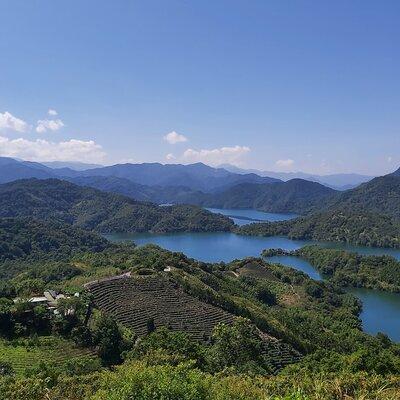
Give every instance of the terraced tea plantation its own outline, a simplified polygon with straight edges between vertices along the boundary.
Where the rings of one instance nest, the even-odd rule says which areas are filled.
[[[263,342],[262,353],[269,361],[271,371],[275,374],[277,373],[286,366],[295,363],[301,359],[301,354],[294,349],[289,345],[277,340],[274,340],[269,337],[265,337]]]
[[[194,338],[201,341],[209,339],[215,326],[219,323],[232,323],[235,317],[227,311],[202,301],[186,293],[177,283],[165,276],[139,276],[131,277],[125,276],[120,278],[90,283],[86,288],[93,294],[94,305],[107,314],[114,317],[117,321],[131,329],[139,336],[143,336],[149,333],[149,328],[153,329],[164,326],[172,330],[185,331]],[[290,346],[278,340],[260,332],[263,342],[263,353],[269,361],[271,371],[276,373],[285,366],[298,360],[301,355]]]
[[[163,326],[173,330],[185,331],[198,340],[204,340],[210,338],[213,328],[220,322],[229,323],[233,321],[234,316],[219,308],[201,301],[187,294],[175,283],[163,277],[138,277],[133,278],[127,277],[90,284],[86,288],[93,294],[95,306],[109,315],[113,316],[119,322],[133,330],[139,336],[147,335],[149,328],[149,324],[155,328]]]
[[[52,336],[46,336],[35,339],[22,339],[12,342],[4,340],[0,340],[0,360],[10,362],[14,371],[18,374],[22,374],[26,370],[37,367],[43,364],[55,366],[60,366],[67,361],[71,362],[85,358],[93,358],[97,357],[94,351],[86,348],[78,348],[72,342]]]

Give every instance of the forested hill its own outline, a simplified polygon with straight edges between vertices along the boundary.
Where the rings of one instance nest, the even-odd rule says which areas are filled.
[[[294,220],[282,222],[253,224],[238,229],[238,233],[254,235],[285,235],[294,239],[311,239],[325,241],[335,241],[346,242],[361,245],[385,247],[400,247],[400,178],[394,174],[376,178],[354,189],[344,192],[340,192],[314,203],[313,213]],[[282,194],[283,202],[286,197]]]
[[[85,177],[64,178],[69,181],[80,186],[86,186],[113,193],[121,194],[139,201],[145,201],[160,204],[178,203],[179,204],[184,203],[181,199],[187,200],[191,194],[197,194],[198,192],[184,186],[149,186],[135,183],[125,178],[120,178],[112,176],[89,176]],[[187,204],[195,204],[194,202],[188,201]]]
[[[115,194],[102,192],[95,189],[77,186],[71,183],[55,179],[43,180],[29,179],[31,180],[22,180],[0,185],[0,217],[32,217],[42,220],[57,221],[104,233],[109,232],[153,232],[206,231],[226,231],[231,229],[233,224],[227,217],[215,214],[194,206],[180,206],[162,207],[147,203],[138,202],[130,198]]]
[[[237,233],[248,235],[272,236],[279,235],[283,235],[293,239],[310,239],[322,241],[334,241],[351,243],[357,245],[400,248],[400,223],[385,215],[367,212],[355,209],[354,210],[346,209],[341,210],[337,209],[333,209],[328,211],[320,212],[304,217],[299,218],[288,221],[265,223],[256,223],[243,226],[237,229]]]
[[[9,260],[13,260],[21,258],[40,259],[48,257],[69,256],[78,252],[96,252],[104,250],[110,245],[108,241],[97,234],[56,222],[45,221],[41,221],[26,217],[24,218],[0,218],[0,263]]]
[[[357,210],[368,213],[387,215],[398,220],[400,219],[400,175],[392,174],[375,178],[368,182],[363,184],[356,188],[342,192],[331,189],[318,183],[300,179],[295,179],[285,182],[266,184],[258,184],[246,183],[240,184],[218,193],[187,193],[179,195],[179,201],[210,207],[223,208],[251,208],[269,212],[290,212],[304,214],[311,212],[322,212],[334,210]]]
[[[290,212],[303,214],[321,206],[336,197],[338,192],[321,184],[300,179],[294,179],[287,182],[281,182],[266,184],[257,184],[245,183],[237,185],[222,192],[214,193],[197,193],[196,195],[190,194],[185,197],[181,197],[180,201],[187,202],[192,202],[196,204],[209,207],[224,208],[249,208],[256,209],[268,212]]]
[[[158,203],[168,203],[191,204],[208,207],[223,208],[250,208],[270,212],[290,212],[302,214],[332,210],[361,210],[368,213],[384,214],[400,220],[400,176],[394,174],[378,177],[353,189],[342,192],[329,188],[318,183],[300,179],[293,179],[286,182],[264,183],[241,183],[223,190],[211,193],[193,190],[187,187],[153,187],[136,184],[127,179],[111,177],[91,177],[69,178],[80,185],[87,185],[111,192],[121,193],[136,199],[152,201]]]
[[[362,209],[369,212],[385,214],[394,218],[400,221],[400,175],[392,174],[372,179],[370,182],[365,183],[354,189],[343,192],[332,201],[329,208],[345,209],[344,208],[351,210],[354,209]]]

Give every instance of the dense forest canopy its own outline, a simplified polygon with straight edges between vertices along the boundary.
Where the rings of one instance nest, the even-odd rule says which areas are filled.
[[[315,245],[305,246],[297,250],[291,251],[287,251],[280,249],[272,249],[264,250],[263,255],[267,257],[277,255],[287,255],[300,257],[310,262],[326,278],[340,287],[362,287],[372,289],[384,290],[396,292],[400,292],[400,262],[391,256],[384,255],[380,256],[372,255],[367,256],[343,250],[325,248]]]
[[[400,248],[400,223],[385,215],[355,209],[351,210],[347,209],[333,209],[328,211],[315,213],[308,216],[302,217],[287,221],[277,222],[255,223],[243,226],[236,229],[236,233],[247,235],[273,236],[278,235],[287,236],[292,239],[309,239],[323,241],[335,241],[348,243],[365,246],[389,247]]]
[[[234,186],[224,191],[220,191],[216,193],[206,193],[188,194],[177,199],[181,202],[192,202],[196,204],[208,207],[223,208],[245,208],[256,209],[268,212],[280,212],[285,213],[290,212],[302,214],[312,211],[315,208],[319,208],[321,204],[336,196],[337,192],[316,182],[312,182],[301,179],[294,179],[287,182],[281,182],[264,184],[244,183]]]
[[[356,188],[342,193],[337,198],[332,201],[331,208],[338,208],[357,209],[361,208],[372,213],[378,213],[387,215],[397,220],[400,220],[400,176],[392,175],[387,175],[381,177],[375,178],[368,182],[363,184]]]
[[[49,221],[45,222],[26,217],[24,218],[0,218],[0,262],[22,258],[27,258],[38,259],[48,257],[67,257],[74,253],[84,251],[90,251],[95,252],[103,250],[110,245],[106,240],[96,234],[64,224]]]
[[[54,179],[44,180],[31,179],[12,182],[0,186],[0,217],[34,217],[38,219],[57,221],[100,232],[150,232],[209,231],[225,231],[230,230],[233,224],[228,218],[221,215],[216,215],[195,206],[176,206],[162,207],[149,203],[138,202],[130,198],[115,194],[102,192],[93,188],[81,187],[67,182]]]

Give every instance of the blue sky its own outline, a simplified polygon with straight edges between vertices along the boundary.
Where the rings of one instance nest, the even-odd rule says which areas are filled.
[[[0,0],[2,18],[0,32],[0,154],[34,160],[76,160],[105,163],[158,161],[163,162],[189,162],[202,161],[213,165],[228,162],[245,167],[268,170],[303,171],[318,173],[355,172],[370,174],[386,173],[400,166],[400,1],[284,1],[206,0],[180,1],[170,0],[158,1]]]

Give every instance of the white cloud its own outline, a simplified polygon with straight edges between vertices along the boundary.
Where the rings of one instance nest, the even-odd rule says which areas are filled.
[[[56,131],[60,129],[65,126],[63,122],[59,119],[55,120],[38,120],[36,130],[36,132],[41,133],[43,133],[47,131]]]
[[[190,162],[203,162],[207,164],[214,165],[219,165],[225,163],[236,165],[242,165],[243,157],[250,152],[250,148],[246,146],[239,146],[238,145],[231,147],[225,147],[213,149],[203,149],[201,150],[187,149],[184,153],[182,157],[185,161]]]
[[[393,159],[392,156],[389,156],[387,159],[388,162],[391,163]]]
[[[275,165],[281,168],[289,168],[293,166],[294,164],[294,160],[290,159],[282,159],[284,160],[280,160],[276,161]]]
[[[57,111],[53,109],[49,109],[48,111],[48,115],[53,116],[54,116],[58,115]]]
[[[9,130],[18,132],[22,133],[27,131],[30,129],[29,128],[28,124],[24,121],[14,116],[10,113],[6,111],[7,112],[1,113],[0,114],[0,131],[3,130]]]
[[[176,157],[171,153],[170,153],[166,155],[166,159],[169,161],[174,160]]]
[[[34,141],[27,140],[22,138],[12,139],[0,136],[0,156],[13,157],[33,161],[80,161],[96,163],[102,163],[106,155],[101,146],[93,141],[84,141],[76,139],[72,139],[68,141],[60,142],[50,142],[42,139],[38,139]]]
[[[178,132],[172,131],[163,137],[164,140],[171,144],[174,144],[183,142],[187,142],[188,140],[185,136],[177,133]]]

